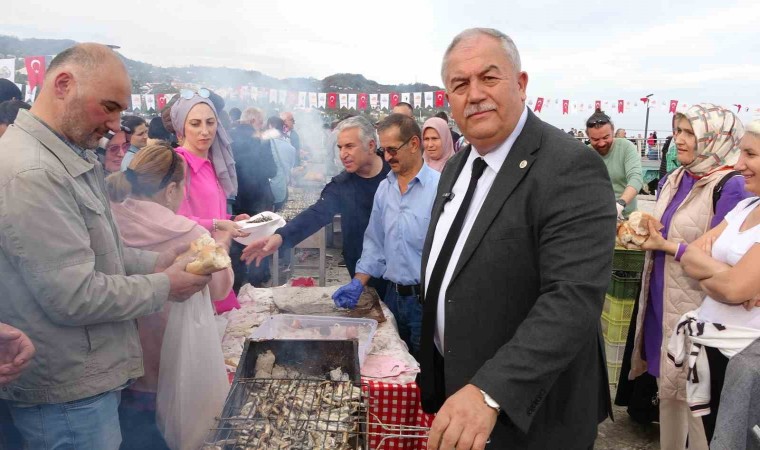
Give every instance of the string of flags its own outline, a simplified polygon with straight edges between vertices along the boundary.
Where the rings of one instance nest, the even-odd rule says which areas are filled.
[[[240,86],[235,88],[219,88],[213,90],[223,98],[264,105],[273,104],[291,108],[344,109],[364,110],[371,109],[390,110],[400,102],[405,102],[417,109],[446,108],[448,104],[444,90],[421,92],[353,93],[294,91],[252,86]],[[564,115],[573,114],[582,114],[589,115],[599,108],[609,114],[624,114],[647,109],[658,109],[672,113],[685,111],[693,104],[675,99],[659,99],[655,97],[643,97],[638,99],[576,100],[560,97],[527,97],[527,105],[538,114],[549,111],[557,111]],[[33,102],[45,76],[45,70],[54,56],[29,56],[24,58],[24,66],[27,76],[27,84],[15,83],[24,94],[24,101]],[[155,94],[132,94],[130,111],[159,112],[171,99],[175,94],[165,93]],[[0,59],[0,77],[15,82],[15,58]],[[736,113],[749,112],[760,114],[760,105],[751,105],[744,103],[735,103]]]

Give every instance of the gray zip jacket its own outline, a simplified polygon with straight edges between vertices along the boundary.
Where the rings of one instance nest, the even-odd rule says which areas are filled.
[[[102,167],[92,151],[84,151],[80,154],[28,111],[20,111],[17,120],[0,139],[0,319],[26,333],[34,343],[37,352],[30,366],[17,381],[0,387],[0,398],[23,403],[59,403],[78,400],[116,389],[143,374],[142,353],[134,318],[160,311],[169,295],[169,278],[164,274],[152,274],[158,254],[123,247],[105,192]]]

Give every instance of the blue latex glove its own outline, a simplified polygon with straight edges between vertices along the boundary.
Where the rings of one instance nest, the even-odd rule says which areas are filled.
[[[356,306],[363,291],[363,286],[359,279],[352,279],[351,282],[337,289],[332,297],[337,307],[352,309]]]

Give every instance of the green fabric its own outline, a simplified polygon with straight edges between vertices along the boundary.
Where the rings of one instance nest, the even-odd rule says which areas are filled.
[[[677,158],[677,148],[675,143],[675,139],[672,139],[670,145],[666,154],[666,172],[669,173],[681,165]]]
[[[635,146],[631,142],[626,139],[620,138],[615,138],[612,146],[607,154],[602,157],[611,180],[616,199],[620,198],[628,185],[635,189],[637,193],[642,189],[643,185],[641,158]],[[622,213],[626,217],[637,208],[637,202],[635,197],[626,207]]]

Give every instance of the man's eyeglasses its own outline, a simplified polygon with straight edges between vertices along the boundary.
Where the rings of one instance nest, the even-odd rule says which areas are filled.
[[[586,123],[587,128],[592,128],[596,126],[609,124],[611,120],[607,119],[597,119],[595,120],[590,120]]]
[[[395,147],[382,147],[378,148],[379,151],[383,153],[387,153],[392,156],[396,156],[399,150],[410,142],[410,140],[415,136],[412,136],[399,146],[394,148]]]
[[[192,99],[196,95],[200,96],[199,97],[208,99],[210,96],[210,90],[202,88],[197,91],[189,90],[191,89],[181,89],[180,94],[181,98],[188,100]]]

